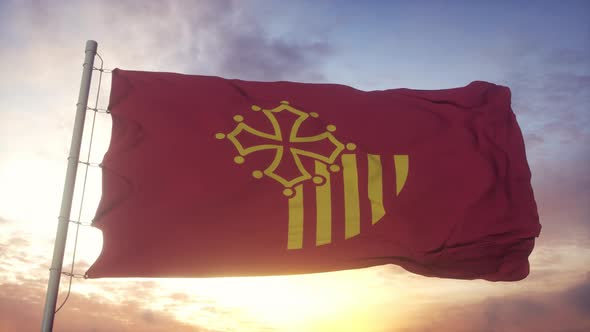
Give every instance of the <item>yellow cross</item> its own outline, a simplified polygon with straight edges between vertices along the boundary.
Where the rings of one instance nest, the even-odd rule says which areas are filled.
[[[302,182],[311,179],[317,184],[322,183],[322,178],[313,176],[306,170],[301,161],[301,156],[306,156],[329,164],[332,171],[339,171],[339,166],[333,164],[337,157],[345,148],[344,144],[337,140],[332,133],[337,128],[332,125],[327,125],[326,132],[312,136],[298,136],[299,130],[304,121],[310,117],[318,117],[317,113],[307,113],[294,108],[287,101],[283,101],[275,109],[263,109],[255,104],[250,108],[256,112],[262,112],[269,120],[273,129],[272,133],[263,132],[253,128],[243,122],[244,118],[240,115],[234,116],[234,120],[238,123],[234,130],[227,134],[217,133],[215,138],[222,139],[227,138],[235,147],[239,154],[233,159],[237,164],[245,163],[245,156],[257,151],[266,150],[275,150],[275,156],[270,165],[262,171],[257,170],[252,173],[255,178],[261,178],[265,175],[279,182],[286,188],[283,192],[287,196],[294,194],[291,188]],[[247,135],[251,135],[263,142],[247,146],[242,143],[248,141]],[[294,163],[298,174],[294,176],[281,175],[282,170],[291,170]],[[330,144],[330,153],[326,154],[321,151],[327,151],[325,144]],[[356,147],[350,142],[346,147],[351,150]],[[291,122],[291,126],[286,126],[284,122]],[[276,118],[280,115],[281,121]]]

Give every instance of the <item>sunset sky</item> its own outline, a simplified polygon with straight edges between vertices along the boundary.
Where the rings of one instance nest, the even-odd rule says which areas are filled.
[[[106,67],[220,76],[247,80],[340,83],[364,90],[397,88],[440,89],[463,86],[477,79],[511,87],[513,108],[524,135],[534,191],[543,228],[530,259],[532,271],[527,279],[513,283],[453,280],[421,277],[394,266],[300,276],[202,279],[74,279],[69,300],[56,317],[55,331],[244,331],[340,331],[381,332],[454,331],[590,331],[590,99],[590,1],[266,1],[258,0],[162,1],[130,0],[88,1],[40,1],[2,0],[0,4],[0,299],[0,332],[39,331],[63,186],[86,40],[95,39]],[[90,223],[100,196],[100,169],[90,167],[83,210],[78,210],[84,168],[80,166],[72,219]],[[85,226],[80,228],[75,273],[84,273],[101,251],[101,232]],[[110,120],[107,115],[98,114],[90,162],[99,163],[110,141]],[[106,107],[110,84],[109,74],[104,74],[98,107]],[[71,224],[64,268],[71,266],[75,228]],[[86,129],[82,156],[87,155],[90,129]],[[68,287],[67,278],[62,278],[60,304]],[[98,79],[95,74],[91,101],[95,100]]]

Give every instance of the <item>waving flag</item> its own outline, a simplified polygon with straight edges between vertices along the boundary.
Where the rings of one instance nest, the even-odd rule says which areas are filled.
[[[428,276],[469,279],[520,280],[529,273],[528,258],[540,229],[522,136],[510,106],[510,89],[485,82],[474,82],[463,88],[433,91],[401,89],[364,92],[343,85],[282,82],[251,82],[214,77],[114,70],[110,106],[113,123],[111,144],[103,162],[103,194],[93,225],[103,231],[104,242],[101,255],[87,273],[88,277],[199,277],[273,275],[322,272],[397,263],[409,271]]]

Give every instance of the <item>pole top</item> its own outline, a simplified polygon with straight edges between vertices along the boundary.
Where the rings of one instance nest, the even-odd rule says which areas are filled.
[[[85,51],[88,52],[90,51],[91,52],[94,54],[98,51],[97,50],[98,45],[96,41],[92,40],[87,40],[86,45]]]

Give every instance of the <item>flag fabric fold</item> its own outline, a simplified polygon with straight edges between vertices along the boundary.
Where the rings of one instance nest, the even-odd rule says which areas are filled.
[[[499,281],[520,280],[529,274],[528,257],[541,230],[522,135],[510,105],[510,89],[479,80],[461,88],[430,91],[403,89],[364,92],[343,85],[284,82],[253,82],[204,76],[119,70],[114,70],[109,108],[113,123],[111,142],[103,161],[103,193],[93,224],[104,233],[102,253],[88,271],[87,277],[203,277],[277,275],[322,272],[394,264],[424,276]]]

